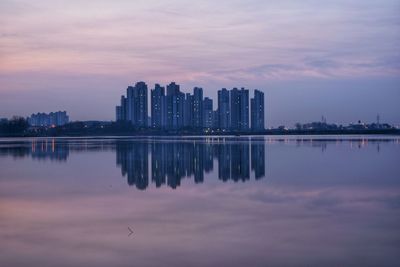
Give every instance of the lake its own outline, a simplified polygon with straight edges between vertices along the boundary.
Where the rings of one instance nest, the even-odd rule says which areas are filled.
[[[247,137],[185,137],[81,138],[0,138],[0,266],[256,266],[400,266],[400,136],[251,136]]]

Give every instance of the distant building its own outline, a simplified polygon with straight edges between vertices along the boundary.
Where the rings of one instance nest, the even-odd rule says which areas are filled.
[[[213,113],[213,127],[214,129],[218,129],[220,124],[219,121],[219,113],[218,109],[216,110],[214,110]]]
[[[136,117],[134,105],[135,105],[135,88],[132,86],[128,86],[127,90],[126,88],[127,94],[126,93],[127,96],[125,101],[125,105],[123,105],[125,108],[125,116],[124,120],[127,121],[132,122],[130,123],[135,124],[135,117]]]
[[[242,88],[240,94],[241,92],[241,99],[240,114],[239,129],[244,131],[248,130],[250,125],[249,124],[249,90],[244,90],[246,89]]]
[[[180,87],[175,82],[171,82],[167,87],[166,105],[167,107],[167,120],[166,127],[169,129],[179,129],[183,127],[184,118],[183,113],[184,113],[185,95],[184,93],[180,92]]]
[[[194,97],[190,93],[186,93],[185,101],[184,120],[184,127],[189,127],[189,128],[193,127],[193,107],[194,101],[193,103]]]
[[[49,114],[45,113],[41,113],[33,114],[28,118],[28,123],[32,126],[37,126],[50,127],[61,126],[67,124],[69,121],[69,116],[68,116],[66,111],[58,111],[56,112],[50,112]]]
[[[123,111],[121,106],[116,106],[116,121],[122,121],[122,116],[123,118],[122,113]]]
[[[198,128],[202,128],[203,124],[203,89],[198,87],[195,87],[193,91],[193,127]]]
[[[231,113],[230,128],[235,131],[247,131],[249,128],[249,91],[243,88],[239,91],[237,88],[233,88],[230,93],[231,107]]]
[[[194,87],[193,94],[181,92],[179,85],[174,82],[169,83],[165,88],[157,84],[151,91],[150,105],[151,117],[148,116],[148,99],[147,94],[148,88],[145,82],[138,82],[133,86],[129,86],[126,90],[126,96],[121,96],[120,104],[115,108],[116,120],[128,122],[137,127],[150,127],[158,129],[176,130],[180,130],[184,128],[200,130],[204,128],[209,128],[218,129],[224,131],[249,131],[250,125],[252,130],[260,130],[264,129],[264,95],[261,91],[256,90],[254,96],[251,100],[251,107],[249,105],[249,90],[242,88],[240,89],[234,88],[230,91],[224,88],[218,91],[218,101],[216,110],[213,109],[213,100],[207,97],[203,98],[203,89],[199,87]],[[251,117],[249,113],[249,108],[251,108]],[[248,120],[251,118],[251,124]]]
[[[212,128],[213,126],[213,100],[207,97],[203,99],[203,127],[206,128]]]
[[[133,86],[128,86],[127,90],[127,96],[121,96],[121,100],[120,105],[116,107],[116,121],[128,121],[133,125],[137,127],[148,127],[148,98],[147,91],[148,89],[146,83],[142,82],[138,82]]]
[[[165,125],[165,123],[163,115],[165,107],[165,89],[158,84],[156,84],[154,89],[151,92],[151,126],[154,128],[163,128]]]
[[[233,88],[230,92],[230,109],[231,113],[230,114],[230,128],[234,130],[240,129],[239,128],[240,106],[240,94],[238,89],[237,88]]]
[[[116,109],[116,120],[119,121],[127,121],[127,98],[125,96],[121,96],[120,102],[120,106],[117,106]]]
[[[265,129],[264,122],[264,93],[258,90],[254,90],[254,98],[251,99],[251,129],[254,131],[261,131]]]
[[[148,92],[147,94],[148,89],[146,83],[142,82],[139,82],[135,84],[135,92],[134,96],[135,104],[134,106],[135,110],[135,117],[134,124],[135,124],[139,127],[147,127],[148,125]]]
[[[218,125],[221,130],[228,130],[230,127],[230,109],[229,96],[229,92],[227,89],[223,88],[222,89],[218,91]]]

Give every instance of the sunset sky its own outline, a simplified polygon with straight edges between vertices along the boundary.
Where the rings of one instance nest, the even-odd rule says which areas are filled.
[[[67,110],[72,120],[114,120],[115,106],[128,85],[143,80],[152,88],[156,82],[163,84],[176,81],[185,92],[192,91],[193,86],[203,87],[206,95],[214,98],[214,110],[216,106],[216,91],[221,88],[243,87],[263,90],[266,95],[266,127],[319,120],[323,114],[329,122],[350,123],[358,120],[375,121],[378,112],[382,121],[400,125],[400,0],[327,0],[281,1],[255,0],[158,1],[154,0],[138,1],[58,1],[54,0],[20,1],[0,0],[0,117],[27,116],[32,113]]]

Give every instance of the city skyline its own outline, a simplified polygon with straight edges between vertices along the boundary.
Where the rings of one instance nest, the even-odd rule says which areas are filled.
[[[42,127],[52,127],[61,126],[66,124],[69,123],[69,116],[68,116],[66,111],[56,111],[58,112],[42,113],[38,112],[40,113],[33,114],[27,118],[29,125],[35,127],[35,126]]]
[[[115,121],[120,122],[127,122],[138,128],[147,128],[173,130],[192,129],[190,130],[216,129],[223,131],[265,131],[265,120],[264,93],[257,89],[254,90],[254,96],[250,99],[249,90],[242,87],[240,90],[235,87],[228,91],[225,87],[218,91],[217,105],[214,110],[213,99],[203,95],[203,88],[194,86],[192,95],[190,92],[185,93],[181,91],[180,85],[175,82],[171,82],[164,87],[157,83],[154,85],[154,89],[150,89],[150,100],[148,96],[148,86],[145,82],[141,81],[133,85],[128,86],[126,90],[126,95],[122,95],[119,103],[115,109]]]
[[[400,0],[132,0],[0,0],[0,222],[0,266],[55,266],[59,267],[160,266],[400,266],[399,242],[400,196]]]
[[[176,0],[161,2],[152,0],[131,2],[127,1],[17,1],[7,0],[0,3],[0,21],[3,25],[0,37],[1,53],[0,78],[0,117],[25,116],[37,111],[68,110],[73,120],[110,120],[114,118],[113,105],[118,98],[120,89],[133,80],[143,79],[152,84],[158,82],[165,84],[172,80],[178,81],[182,88],[203,87],[205,95],[217,100],[217,91],[224,87],[261,88],[267,97],[265,105],[269,108],[266,115],[267,127],[319,120],[322,115],[332,122],[349,123],[359,121],[372,121],[379,113],[385,122],[399,125],[400,74],[399,57],[400,35],[398,29],[400,22],[400,2],[396,0],[372,1],[332,1],[323,4],[314,0],[303,3],[288,0],[282,1],[198,1],[189,6],[184,1]],[[91,109],[86,107],[90,98]]]

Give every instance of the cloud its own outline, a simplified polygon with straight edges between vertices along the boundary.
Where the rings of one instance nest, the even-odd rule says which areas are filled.
[[[177,0],[165,1],[57,1],[39,0],[34,2],[25,0],[15,1],[1,1],[0,12],[0,52],[1,96],[9,94],[11,90],[38,92],[38,87],[42,91],[53,90],[59,94],[59,84],[71,84],[67,76],[92,78],[92,82],[74,85],[75,90],[85,90],[94,94],[101,87],[106,91],[106,84],[126,83],[142,80],[164,83],[173,80],[188,86],[196,85],[215,88],[251,84],[260,88],[270,83],[285,82],[295,88],[298,81],[352,79],[362,82],[367,78],[373,77],[384,82],[400,75],[398,48],[400,44],[400,35],[398,30],[400,3],[396,1],[323,1],[262,1],[258,0],[244,1],[198,1],[188,5],[186,1]],[[4,97],[0,97],[0,107],[8,106]],[[46,84],[42,77],[49,77],[50,82]],[[92,86],[104,82],[104,86]],[[38,98],[46,98],[39,92]],[[28,85],[20,80],[31,81]],[[110,100],[109,105],[114,106],[114,102]],[[108,118],[112,117],[110,108]]]

